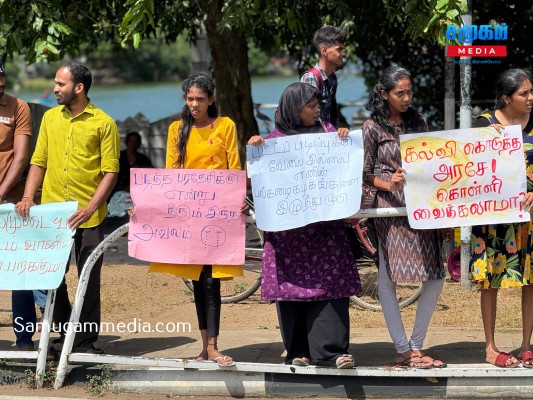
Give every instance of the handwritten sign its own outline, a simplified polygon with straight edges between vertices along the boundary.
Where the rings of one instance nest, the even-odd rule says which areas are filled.
[[[23,219],[14,211],[14,204],[6,204],[0,205],[0,289],[13,290],[54,289],[58,287],[64,276],[67,261],[71,251],[73,231],[68,227],[66,221],[77,209],[77,202],[63,202],[61,203],[52,203],[31,207],[29,218]]]
[[[335,133],[305,134],[269,139],[261,146],[247,146],[247,170],[251,178],[257,225],[261,229],[267,231],[281,231],[295,228],[319,221],[342,219],[354,214],[360,208],[362,189],[363,146],[361,130],[351,132],[347,138],[342,139]]]
[[[134,169],[131,170],[130,188],[132,200],[135,208],[135,215],[130,221],[128,251],[130,256],[143,260],[166,263],[190,264],[243,265],[245,248],[245,219],[240,210],[245,198],[246,176],[244,171],[234,170],[166,169]]]
[[[428,229],[469,225],[475,225],[529,221],[530,215],[522,209],[521,202],[526,192],[526,176],[522,132],[518,125],[503,128],[499,134],[494,128],[477,128],[408,135],[401,136],[402,165],[406,172],[406,183],[405,193],[406,205],[410,226],[416,229]]]

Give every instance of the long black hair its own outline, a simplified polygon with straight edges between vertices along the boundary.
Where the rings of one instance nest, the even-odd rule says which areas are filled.
[[[194,119],[186,103],[181,111],[182,123],[179,129],[179,138],[177,146],[178,150],[178,158],[174,165],[177,168],[182,168],[184,165],[186,151],[186,147],[190,134]],[[192,74],[182,83],[182,90],[185,96],[193,86],[205,92],[210,97],[214,97],[215,90],[215,86],[212,80],[205,74]],[[208,107],[207,112],[209,117],[214,118],[218,117],[218,109],[214,100]]]
[[[371,119],[391,133],[394,133],[394,126],[390,120],[390,111],[388,101],[383,98],[381,91],[390,92],[400,80],[406,78],[412,81],[410,73],[406,69],[396,66],[389,66],[383,71],[378,83],[374,87],[372,91],[369,95],[368,103],[365,105],[365,109],[371,112]],[[427,125],[422,115],[410,106],[407,111],[402,114],[403,119],[404,133],[413,132],[421,132],[427,130]]]
[[[532,81],[531,74],[527,70],[515,68],[504,71],[498,76],[496,84],[495,93],[496,94],[495,107],[493,107],[497,110],[503,109],[506,106],[503,96],[511,97],[519,88],[526,78],[527,80]]]

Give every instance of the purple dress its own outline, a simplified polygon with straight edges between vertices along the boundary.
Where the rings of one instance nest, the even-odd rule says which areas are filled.
[[[354,258],[350,248],[343,220],[312,223],[306,226],[284,231],[264,233],[265,242],[263,255],[262,276],[262,299],[270,301],[316,301],[343,298],[359,294],[361,290],[360,280]],[[285,136],[278,130],[274,130],[265,138],[273,138]]]

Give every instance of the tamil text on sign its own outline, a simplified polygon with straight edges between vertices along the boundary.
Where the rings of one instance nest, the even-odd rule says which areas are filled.
[[[64,275],[67,261],[71,251],[73,231],[69,228],[66,221],[77,210],[77,202],[62,202],[35,206],[30,209],[30,215],[24,219],[14,212],[14,204],[6,204],[0,205],[0,249],[2,255],[0,259],[0,289],[22,290],[43,289],[54,289],[58,287]]]
[[[128,251],[130,256],[143,260],[165,263],[189,264],[244,265],[245,220],[240,210],[245,198],[246,182],[245,172],[237,170],[160,169],[132,169],[130,183],[131,195],[136,214],[130,219]]]
[[[267,231],[281,231],[295,228],[319,221],[334,220],[348,217],[360,209],[362,185],[363,148],[361,130],[351,132],[347,138],[340,138],[336,133],[304,134],[269,139],[261,146],[247,146],[247,169],[252,181],[252,188],[258,228]]]
[[[416,229],[422,229],[528,221],[531,215],[522,209],[521,202],[526,192],[526,176],[522,134],[520,126],[510,126],[501,129],[500,134],[492,127],[457,130],[408,135],[401,136],[402,167],[406,170],[407,184],[405,190],[405,195],[408,217],[411,226]]]

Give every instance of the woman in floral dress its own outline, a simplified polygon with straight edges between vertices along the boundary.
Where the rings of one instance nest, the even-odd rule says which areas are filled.
[[[470,271],[469,278],[481,289],[481,309],[486,341],[486,361],[499,367],[510,368],[518,366],[521,360],[524,367],[533,367],[533,355],[531,351],[530,342],[533,330],[533,281],[531,273],[531,259],[533,248],[532,238],[533,226],[531,222],[519,223],[472,226]],[[500,131],[501,126],[518,125],[522,126],[527,170],[527,193],[523,201],[524,210],[529,210],[533,202],[533,121],[531,114],[533,102],[533,92],[531,78],[525,70],[511,69],[499,74],[496,85],[496,102],[493,110],[480,116],[473,127],[493,126]],[[517,357],[504,352],[500,352],[495,343],[495,326],[498,288],[522,287],[523,342]]]

